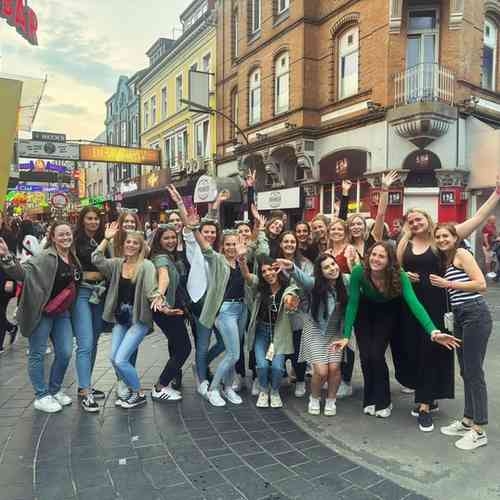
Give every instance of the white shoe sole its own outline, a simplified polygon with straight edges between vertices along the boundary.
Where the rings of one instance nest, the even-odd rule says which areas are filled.
[[[63,408],[62,409],[62,405],[60,408],[56,408],[52,410],[40,408],[35,406],[34,408],[39,411],[50,414],[55,413],[61,412]]]
[[[428,427],[424,427],[420,425],[419,426],[420,431],[425,432],[430,432],[434,431],[434,425],[432,425]]]
[[[323,415],[328,417],[335,416],[336,416],[336,411],[324,411]]]
[[[97,413],[100,411],[100,407],[94,408],[85,407],[81,405],[81,407],[85,412],[90,413]]]
[[[468,431],[461,431],[463,432],[457,431],[444,431],[442,427],[440,430],[441,434],[448,436],[459,437],[463,437],[466,433]]]
[[[480,441],[478,444],[474,445],[471,447],[464,448],[457,445],[457,441],[456,443],[454,443],[456,448],[461,450],[464,451],[472,451],[483,446],[485,446],[489,443],[488,442],[487,440],[483,441]]]

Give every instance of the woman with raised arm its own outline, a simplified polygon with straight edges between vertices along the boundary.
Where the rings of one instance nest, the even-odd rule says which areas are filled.
[[[460,240],[455,226],[451,224],[437,224],[434,233],[435,240],[442,259],[444,277],[433,274],[429,276],[431,285],[446,290],[453,317],[453,334],[463,342],[457,350],[457,355],[464,384],[465,402],[463,417],[440,429],[444,435],[461,437],[454,445],[462,450],[472,450],[487,444],[488,440],[484,427],[488,422],[487,388],[483,368],[483,364],[492,327],[492,320],[489,308],[482,295],[487,289],[485,278],[474,257],[469,251],[458,247]]]
[[[71,404],[72,400],[60,389],[71,357],[73,347],[72,336],[73,332],[70,311],[77,294],[77,289],[82,276],[80,264],[73,250],[73,235],[69,224],[62,222],[54,222],[50,229],[46,248],[24,263],[20,263],[10,252],[6,242],[0,238],[0,265],[7,276],[14,280],[24,282],[17,312],[17,319],[23,336],[28,337],[29,345],[28,373],[36,396],[34,407],[43,412],[52,413],[61,411],[63,406]],[[47,384],[44,374],[44,358],[50,336],[54,349],[54,358]]]
[[[283,406],[279,391],[285,367],[285,356],[293,353],[294,348],[291,318],[288,313],[296,310],[299,302],[298,287],[288,282],[275,266],[275,262],[272,258],[264,256],[259,260],[259,269],[258,276],[250,273],[246,261],[246,246],[240,241],[237,247],[238,259],[244,278],[252,292],[250,319],[248,330],[249,345],[254,346],[257,373],[259,382],[259,395],[255,406],[261,408],[279,408]]]
[[[404,309],[402,318],[403,344],[402,351],[406,352],[406,358],[398,371],[398,381],[405,386],[415,389],[415,408],[410,412],[417,417],[419,429],[425,432],[431,432],[434,428],[431,412],[438,408],[436,400],[454,398],[454,363],[453,354],[440,349],[422,334],[421,326]],[[440,329],[444,329],[443,317],[447,310],[447,299],[445,290],[431,286],[430,274],[441,275],[441,260],[434,240],[434,222],[425,211],[413,207],[407,212],[404,233],[397,247],[398,260],[407,273],[413,284],[417,298],[425,307],[433,321]],[[474,216],[462,223],[454,225],[460,240],[469,236],[471,232],[478,228],[497,205],[500,198],[500,183],[497,178],[497,188]]]
[[[136,368],[131,362],[131,357],[153,325],[152,310],[161,310],[164,305],[164,297],[158,291],[155,268],[152,262],[145,259],[145,243],[143,231],[129,231],[123,245],[123,257],[106,259],[105,255],[109,240],[114,238],[119,228],[117,223],[113,222],[105,228],[105,236],[92,255],[92,262],[108,281],[109,285],[104,306],[103,318],[108,322],[113,324],[110,359],[115,370],[130,389],[127,399],[117,399],[115,404],[125,409],[133,408],[146,403],[146,397],[142,389]]]
[[[92,262],[91,258],[92,254],[104,237],[104,221],[98,209],[92,206],[87,206],[80,211],[74,233],[76,255],[81,263],[83,272],[83,279],[75,302],[72,309],[73,329],[77,344],[75,365],[78,383],[78,396],[81,400],[81,406],[85,411],[94,412],[99,411],[97,400],[106,398],[104,392],[92,387],[92,374],[95,362],[99,337],[103,330],[103,318],[104,302],[106,291],[106,281],[104,276]]]
[[[168,340],[169,352],[169,358],[157,382],[152,390],[151,398],[157,401],[178,400],[182,397],[180,392],[173,387],[173,382],[180,372],[191,351],[191,344],[185,322],[185,314],[188,304],[188,295],[185,289],[185,270],[177,252],[178,244],[178,236],[175,226],[169,223],[165,225],[160,224],[152,241],[150,257],[157,270],[159,294],[166,296],[167,308],[153,312],[153,318]]]
[[[335,352],[344,348],[348,343],[354,325],[359,349],[364,382],[364,394],[363,405],[365,414],[386,418],[390,416],[392,408],[389,381],[389,374],[385,358],[385,354],[392,335],[398,335],[396,328],[401,298],[405,301],[414,316],[424,329],[424,334],[441,349],[446,348],[451,350],[459,345],[459,340],[450,335],[443,334],[434,324],[424,308],[417,299],[407,275],[400,267],[397,261],[393,246],[387,242],[377,242],[369,249],[365,257],[364,264],[355,266],[351,274],[349,290],[349,299],[346,311],[343,332],[344,339],[332,342],[331,349]]]
[[[357,252],[360,259],[363,259],[367,249],[371,248],[375,242],[382,241],[384,232],[384,222],[388,201],[388,192],[391,185],[395,182],[399,180],[399,176],[396,171],[392,171],[382,175],[382,187],[375,221],[370,231],[367,231],[367,226],[365,218],[360,214],[352,214],[347,217],[347,223],[349,231],[349,239],[351,244]]]
[[[324,416],[336,416],[336,404],[337,390],[340,383],[340,365],[343,353],[330,351],[329,346],[341,330],[341,322],[347,299],[347,295],[339,266],[331,255],[323,254],[315,260],[313,277],[304,272],[290,260],[278,259],[278,263],[282,269],[290,271],[290,276],[308,297],[309,308],[304,317],[304,324],[300,349],[299,361],[308,362],[313,365],[313,375],[311,381],[311,393],[308,406],[308,412],[312,415],[320,415],[321,389],[324,383],[328,381],[328,387],[324,410]]]
[[[299,309],[290,316],[293,332],[293,341],[294,349],[293,354],[286,357],[291,359],[294,372],[295,372],[295,388],[294,393],[296,397],[302,397],[306,394],[305,375],[307,362],[299,362],[299,357],[302,334],[304,322],[304,314],[307,313],[309,305],[308,294],[300,294],[300,304]],[[281,234],[280,241],[279,258],[290,260],[302,271],[312,277],[314,269],[312,262],[301,254],[298,245],[298,240],[293,231],[286,231]]]

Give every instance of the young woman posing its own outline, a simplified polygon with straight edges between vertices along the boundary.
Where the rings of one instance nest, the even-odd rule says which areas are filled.
[[[156,277],[156,271],[153,263],[145,259],[145,243],[143,231],[128,232],[123,245],[123,258],[106,258],[105,253],[109,242],[115,235],[118,230],[118,225],[115,221],[106,228],[105,236],[92,255],[92,262],[106,278],[109,282],[108,292],[105,300],[103,317],[108,322],[114,324],[112,335],[111,352],[110,359],[115,370],[131,391],[127,399],[117,399],[116,405],[126,409],[146,404],[146,398],[142,390],[136,367],[130,363],[130,359],[146,335],[153,327],[152,309],[161,310],[165,298],[158,292]]]
[[[487,389],[483,367],[488,342],[492,328],[492,321],[490,311],[481,293],[486,291],[486,281],[484,276],[472,254],[463,248],[458,248],[459,238],[456,228],[450,224],[437,224],[434,233],[437,248],[442,253],[444,277],[432,274],[429,278],[432,286],[447,289],[449,301],[454,318],[453,334],[463,342],[457,351],[460,368],[460,372],[464,382],[465,406],[462,420],[457,420],[441,429],[442,434],[461,437],[454,445],[462,450],[471,450],[487,444],[487,435],[483,428],[488,422]]]
[[[309,306],[308,294],[302,294],[301,297],[299,310],[295,313],[290,315],[293,332],[293,341],[294,349],[293,354],[286,357],[291,359],[296,378],[294,395],[297,397],[302,397],[306,394],[305,377],[307,362],[299,362],[299,357],[302,334],[304,322],[304,315],[307,311]],[[279,258],[285,259],[293,262],[302,271],[312,277],[314,270],[313,264],[306,258],[302,256],[298,246],[298,239],[292,231],[285,231],[280,238],[280,243]]]
[[[335,352],[347,346],[354,325],[359,349],[364,382],[364,396],[363,405],[365,414],[386,418],[390,416],[392,408],[389,381],[389,373],[385,359],[385,355],[391,336],[398,333],[395,329],[401,298],[406,302],[412,313],[422,326],[431,341],[440,344],[439,348],[453,349],[459,345],[459,340],[452,336],[440,332],[416,297],[408,277],[400,268],[392,244],[385,242],[375,243],[368,251],[363,265],[357,265],[352,270],[349,289],[349,297],[344,324],[344,338],[332,343],[331,349]]]
[[[313,374],[311,382],[311,392],[308,408],[308,412],[313,415],[320,415],[321,389],[324,383],[328,381],[328,390],[324,408],[324,416],[336,416],[336,396],[341,377],[340,372],[340,364],[342,357],[342,353],[329,351],[329,345],[340,332],[340,326],[344,308],[347,301],[347,295],[339,267],[332,256],[323,253],[316,260],[314,264],[314,273],[312,277],[301,270],[291,261],[278,259],[278,263],[281,268],[291,271],[291,276],[300,288],[309,294],[309,311],[305,316],[299,357],[300,361],[312,363],[313,369]]]
[[[248,332],[249,343],[254,346],[257,372],[259,383],[259,394],[256,405],[260,408],[281,408],[283,404],[279,392],[281,381],[285,367],[285,356],[290,354],[294,351],[292,325],[290,317],[287,313],[296,310],[299,301],[298,288],[294,285],[289,285],[288,280],[281,275],[274,265],[275,261],[269,257],[262,257],[259,262],[259,277],[250,273],[246,261],[246,246],[240,243],[237,248],[239,261],[245,280],[252,290],[253,295]]]
[[[157,270],[158,280],[158,287],[160,294],[166,296],[167,307],[153,313],[153,318],[168,340],[169,352],[169,358],[151,394],[152,399],[157,401],[178,400],[182,398],[181,393],[170,386],[171,382],[178,376],[191,351],[191,344],[185,322],[185,311],[187,307],[187,293],[184,287],[185,278],[178,269],[183,269],[183,265],[179,261],[177,252],[178,244],[178,237],[174,224],[168,224],[159,226],[152,241],[150,257]]]
[[[403,315],[402,328],[403,335],[401,339],[404,350],[407,354],[404,364],[400,370],[398,381],[408,387],[415,388],[415,401],[416,405],[411,414],[417,417],[420,431],[433,431],[433,425],[431,411],[437,407],[434,400],[454,398],[454,365],[453,354],[434,345],[423,335],[420,327],[406,311]],[[397,252],[399,262],[406,271],[412,282],[417,297],[427,310],[434,323],[440,328],[444,330],[443,317],[447,309],[446,291],[432,286],[429,278],[431,274],[440,275],[442,266],[440,257],[437,251],[434,238],[434,224],[430,216],[420,209],[411,209],[407,212],[404,234],[398,245]],[[455,226],[459,239],[464,239],[481,225],[500,200],[500,181],[497,181],[497,189],[481,207],[473,217]]]
[[[97,208],[89,206],[80,211],[74,235],[76,255],[81,263],[83,274],[83,280],[78,290],[78,294],[72,309],[73,329],[77,344],[75,364],[78,382],[78,396],[83,399],[81,403],[84,410],[92,412],[99,411],[99,407],[95,399],[105,399],[105,393],[93,388],[91,379],[97,351],[98,340],[103,328],[104,297],[106,293],[106,285],[105,278],[92,262],[91,256],[104,237],[104,224]]]
[[[49,413],[60,411],[62,407],[71,404],[71,398],[62,391],[61,387],[72,352],[72,326],[70,310],[81,276],[80,264],[72,249],[73,237],[70,226],[62,222],[56,222],[51,227],[46,248],[23,264],[16,260],[9,250],[4,240],[0,238],[0,264],[6,274],[13,279],[24,283],[18,306],[17,317],[21,332],[29,341],[29,350],[28,371],[36,396],[34,408]],[[53,342],[55,356],[51,367],[49,382],[44,381],[44,358],[49,337]]]

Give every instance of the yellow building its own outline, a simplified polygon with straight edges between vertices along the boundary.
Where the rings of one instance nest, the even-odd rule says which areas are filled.
[[[168,170],[158,177],[159,183],[170,175],[172,180],[185,195],[192,194],[197,179],[203,173],[215,173],[214,162],[216,150],[216,123],[213,115],[190,111],[181,99],[189,99],[189,70],[215,73],[216,41],[216,31],[214,19],[214,0],[194,0],[182,14],[180,18],[183,28],[183,34],[175,40],[161,38],[146,52],[150,60],[150,66],[138,84],[140,99],[141,133],[141,146],[148,148],[159,148],[162,152],[162,170]],[[215,76],[211,74],[209,101],[210,107],[215,108]],[[162,209],[149,204],[148,208],[154,212]],[[153,194],[150,184],[148,193]]]

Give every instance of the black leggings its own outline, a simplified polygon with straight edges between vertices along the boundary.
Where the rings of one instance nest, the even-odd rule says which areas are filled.
[[[296,378],[296,382],[304,382],[307,363],[298,361],[300,350],[302,330],[293,330],[293,337],[294,353],[286,356],[285,360],[290,359],[295,373]]]
[[[346,346],[345,351],[345,357],[341,364],[341,371],[342,381],[348,384],[351,383],[354,366],[355,360],[355,352],[348,346]]]
[[[8,303],[8,300],[7,302],[1,298],[0,299],[0,348],[3,348],[6,331],[9,325],[6,318],[6,311]]]
[[[168,341],[169,355],[169,359],[159,377],[159,383],[163,386],[167,386],[174,378],[179,376],[181,370],[191,351],[191,344],[185,324],[185,316],[168,316],[159,312],[154,312],[153,317],[155,322],[165,335]]]
[[[389,378],[389,373],[385,358],[385,354],[395,327],[401,300],[396,299],[383,303],[370,301],[362,297],[360,301],[355,328],[357,344],[359,348],[361,365],[364,381],[364,399],[363,406],[375,405],[376,410],[387,408],[391,402]]]

